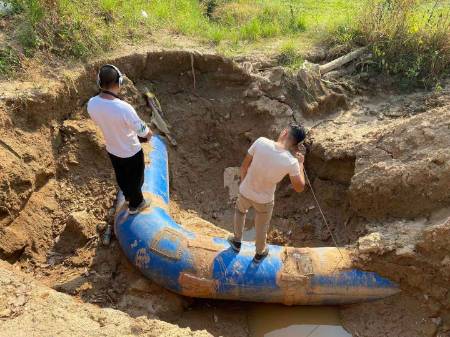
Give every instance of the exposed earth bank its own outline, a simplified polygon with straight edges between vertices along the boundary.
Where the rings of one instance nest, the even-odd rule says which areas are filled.
[[[216,55],[179,51],[153,51],[133,54],[102,61],[117,64],[128,76],[122,97],[135,106],[139,114],[150,123],[150,112],[141,93],[146,86],[156,93],[178,146],[170,148],[171,214],[182,226],[213,235],[224,235],[231,230],[232,197],[224,186],[224,172],[238,165],[251,142],[260,136],[274,137],[289,121],[302,122],[311,129],[305,149],[307,174],[329,220],[333,235],[340,245],[354,246],[354,266],[377,272],[399,283],[403,291],[400,295],[374,303],[346,306],[341,309],[344,326],[355,336],[378,337],[449,336],[450,326],[450,98],[448,85],[439,93],[400,94],[385,90],[382,81],[355,81],[351,78],[322,80],[319,75],[302,70],[292,74],[266,60],[229,60]],[[220,320],[205,319],[205,313],[195,311],[196,301],[179,297],[142,278],[125,259],[115,240],[109,248],[101,245],[99,235],[111,221],[116,190],[112,171],[103,147],[102,136],[87,116],[84,104],[94,93],[97,62],[64,74],[66,79],[42,81],[42,85],[28,83],[6,84],[0,94],[0,255],[0,282],[4,291],[0,291],[0,335],[5,331],[12,335],[38,327],[42,336],[49,336],[64,332],[73,336],[85,336],[87,327],[98,335],[119,336],[133,335],[152,336],[248,336],[245,305],[206,303]],[[296,195],[285,180],[279,186],[270,241],[276,244],[300,246],[333,245],[332,235],[323,224],[309,188],[304,194]],[[36,311],[42,312],[42,320],[32,321]],[[63,295],[48,289],[45,285],[72,296]],[[58,320],[67,320],[63,325],[57,325]]]

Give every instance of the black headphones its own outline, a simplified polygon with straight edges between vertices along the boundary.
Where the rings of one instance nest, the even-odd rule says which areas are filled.
[[[101,81],[100,77],[100,73],[103,68],[107,67],[111,68],[115,70],[117,75],[115,82],[116,83],[120,86],[118,87],[122,86],[124,80],[124,76],[123,75],[117,67],[111,64],[106,64],[101,67],[97,75],[97,84],[100,89],[103,90]]]

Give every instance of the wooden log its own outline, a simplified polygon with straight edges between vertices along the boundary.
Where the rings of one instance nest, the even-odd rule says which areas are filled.
[[[349,62],[361,56],[367,52],[369,48],[365,47],[361,47],[351,52],[332,61],[325,64],[319,66],[320,73],[323,74],[327,73],[335,69],[340,67]]]

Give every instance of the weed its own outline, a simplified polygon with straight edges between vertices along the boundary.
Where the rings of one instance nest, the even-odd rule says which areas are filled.
[[[306,21],[303,15],[301,15],[297,14],[297,15],[292,17],[290,23],[290,28],[292,31],[293,32],[302,32],[306,31],[307,27],[306,25]]]
[[[16,71],[20,68],[20,61],[19,56],[16,50],[8,46],[0,48],[0,76],[6,76],[10,75]]]
[[[297,49],[295,41],[289,40],[281,45],[278,57],[278,63],[281,65],[286,66],[292,69],[298,69],[302,65],[304,60],[302,56]]]
[[[226,38],[226,33],[221,28],[216,25],[212,25],[209,29],[207,33],[207,37],[213,44],[217,45]]]

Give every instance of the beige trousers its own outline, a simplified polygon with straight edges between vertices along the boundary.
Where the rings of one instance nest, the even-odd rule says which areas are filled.
[[[255,241],[256,249],[256,253],[261,253],[265,250],[267,234],[274,206],[274,202],[267,203],[263,204],[255,202],[239,194],[236,204],[234,222],[234,239],[239,242],[242,240],[243,233],[245,225],[245,220],[249,209],[253,208],[255,212],[255,223],[256,237]]]

